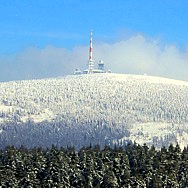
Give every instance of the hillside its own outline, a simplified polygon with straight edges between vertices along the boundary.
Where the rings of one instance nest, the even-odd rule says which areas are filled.
[[[19,81],[0,83],[0,139],[1,143],[0,148],[8,144],[25,145],[30,147],[39,146],[45,147],[52,144],[63,145],[76,145],[78,148],[84,145],[100,143],[101,145],[106,144],[112,144],[116,143],[121,144],[130,140],[135,141],[141,144],[145,142],[149,145],[153,144],[158,147],[171,143],[175,143],[178,141],[181,147],[188,143],[188,82],[179,81],[170,79],[140,75],[102,74],[94,74],[90,75],[76,75],[59,78]]]

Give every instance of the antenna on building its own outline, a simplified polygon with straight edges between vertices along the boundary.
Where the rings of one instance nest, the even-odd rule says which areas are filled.
[[[94,69],[94,62],[93,58],[92,54],[93,55],[92,40],[92,30],[90,30],[90,40],[89,55],[88,65],[87,63],[88,67],[88,69],[84,70],[82,71],[84,72],[79,71],[81,70],[77,68],[74,73],[75,75],[82,74],[82,73],[85,74],[90,74],[101,73],[105,73],[106,71],[104,69],[104,63],[101,59],[98,64],[98,69]],[[109,70],[108,72],[110,72]]]
[[[88,73],[90,74],[93,73],[94,63],[93,64],[92,51],[92,30],[91,28],[90,35],[90,42],[89,55],[88,69]]]

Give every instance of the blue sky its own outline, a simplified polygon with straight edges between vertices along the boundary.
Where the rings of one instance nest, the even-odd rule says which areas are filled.
[[[99,58],[103,58],[108,61],[112,61],[122,62],[121,65],[109,63],[109,68],[113,69],[117,67],[114,72],[140,74],[145,72],[152,75],[188,80],[188,71],[185,72],[187,56],[188,30],[188,1],[184,0],[105,0],[79,0],[16,0],[6,1],[2,0],[0,6],[0,64],[4,72],[0,76],[0,81],[6,81],[20,79],[27,79],[48,77],[69,74],[75,65],[80,66],[83,68],[87,62],[89,34],[90,29],[93,28],[94,53],[94,57]],[[124,56],[123,48],[120,48],[121,54],[117,53],[110,57],[107,57],[107,45],[111,55],[118,44],[125,49],[129,49],[128,45],[132,46],[141,42],[138,46]],[[155,67],[151,68],[154,62],[156,63],[159,54],[159,64],[163,67],[163,61],[169,61],[169,66],[171,58],[176,61],[172,64],[173,69],[170,73],[167,65],[157,71],[154,71]],[[150,56],[148,57],[147,51],[142,52],[142,59],[132,59],[135,53],[140,57],[137,53],[144,48],[153,49]],[[133,68],[128,65],[127,59],[133,62]],[[137,66],[142,60],[141,66]],[[124,41],[124,45],[120,44]],[[126,64],[122,67],[122,63]],[[58,71],[61,67],[62,71]],[[99,52],[104,51],[104,54]],[[177,67],[179,72],[176,72]]]

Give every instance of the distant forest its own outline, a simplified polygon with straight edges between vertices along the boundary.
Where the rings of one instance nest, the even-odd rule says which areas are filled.
[[[143,146],[135,143],[130,143],[122,147],[115,146],[113,149],[106,145],[102,150],[99,145],[80,148],[77,152],[74,147],[64,148],[57,147],[53,145],[51,148],[36,148],[28,149],[24,147],[16,148],[12,146],[9,146],[4,149],[0,150],[0,187],[25,187],[29,188],[42,187],[52,188],[87,187],[87,188],[98,187],[115,188],[122,187],[145,188],[174,187],[188,187],[188,147],[181,150],[178,144],[175,146],[171,145],[167,148],[163,146],[159,151],[153,146],[149,148],[145,143]]]

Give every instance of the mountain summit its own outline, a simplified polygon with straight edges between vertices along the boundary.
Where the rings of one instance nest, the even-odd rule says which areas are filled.
[[[188,82],[174,80],[165,78],[142,75],[127,75],[119,74],[106,73],[102,74],[94,74],[66,76],[61,78],[56,78],[36,80],[16,81],[0,83],[0,137],[1,147],[8,145],[25,145],[29,147],[39,146],[43,147],[47,147],[52,144],[65,146],[70,145],[74,145],[79,148],[85,145],[93,144],[110,145],[117,144],[121,145],[129,141],[135,141],[141,144],[145,143],[159,147],[173,143],[179,142],[180,146],[184,147],[188,140]]]

